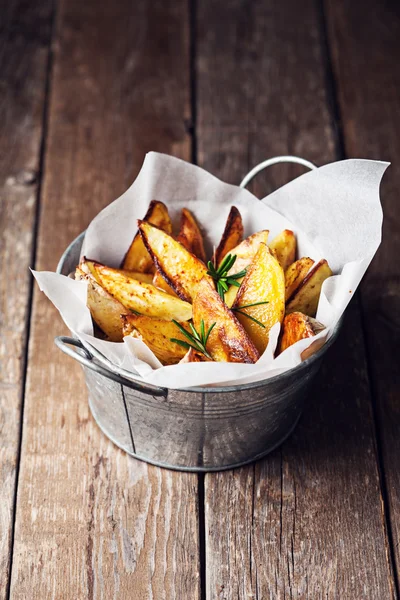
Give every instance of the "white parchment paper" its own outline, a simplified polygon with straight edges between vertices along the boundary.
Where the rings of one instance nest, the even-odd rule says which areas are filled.
[[[270,240],[283,229],[292,229],[297,235],[298,257],[308,256],[316,260],[327,259],[335,275],[324,282],[316,316],[327,328],[316,337],[298,342],[274,359],[274,353],[280,329],[279,323],[272,328],[268,347],[255,365],[227,363],[190,363],[164,367],[144,343],[129,336],[121,343],[108,342],[94,338],[91,316],[86,304],[86,284],[52,272],[33,272],[41,289],[55,305],[69,329],[85,344],[91,344],[111,362],[116,373],[122,368],[130,373],[132,378],[164,387],[175,388],[204,385],[235,385],[265,379],[299,365],[302,351],[317,339],[328,340],[381,242],[382,212],[379,196],[380,181],[389,162],[353,159],[329,164],[301,176],[260,201],[247,190],[225,183],[200,168],[173,157],[152,152],[147,155],[138,177],[127,191],[98,214],[88,227],[81,254],[114,267],[119,266],[137,229],[137,220],[143,217],[151,200],[161,200],[167,205],[173,221],[177,227],[182,207],[190,208],[203,229],[209,255],[213,245],[218,245],[231,205],[237,206],[242,215],[246,236],[262,229],[270,229]]]

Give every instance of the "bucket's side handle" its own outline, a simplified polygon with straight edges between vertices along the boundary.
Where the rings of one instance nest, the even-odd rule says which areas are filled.
[[[255,166],[243,179],[240,184],[240,188],[245,188],[256,175],[260,172],[266,168],[275,164],[282,163],[292,163],[299,164],[313,170],[318,168],[315,164],[305,159],[295,156],[288,155],[286,156],[279,156],[273,157],[262,162]]]
[[[118,383],[136,390],[142,393],[154,396],[167,396],[167,391],[165,388],[161,388],[144,384],[140,384],[130,379],[125,378],[105,368],[96,362],[93,361],[93,357],[78,339],[65,336],[59,336],[54,339],[56,345],[62,352],[76,360],[82,365],[101,375]],[[78,348],[82,353],[74,351],[71,346]]]

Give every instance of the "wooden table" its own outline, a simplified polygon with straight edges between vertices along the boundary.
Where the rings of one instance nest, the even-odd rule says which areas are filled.
[[[304,0],[192,0],[157,1],[1,0],[0,26],[1,319],[0,440],[0,599],[239,600],[294,599],[384,600],[398,597],[400,558],[400,399],[399,395],[400,307],[400,231],[399,208],[400,170],[400,4],[375,0]],[[296,154],[321,164],[349,156],[391,160],[382,188],[385,219],[383,243],[347,313],[341,336],[329,354],[300,424],[292,438],[263,461],[234,471],[201,476],[161,470],[130,458],[106,439],[90,416],[81,369],[54,347],[53,337],[67,332],[55,310],[34,285],[27,266],[53,270],[63,250],[100,209],[123,192],[135,177],[148,150],[163,151],[195,162],[225,180],[236,184],[255,163],[275,154]],[[261,197],[300,172],[288,167],[276,167],[257,180],[252,190]]]

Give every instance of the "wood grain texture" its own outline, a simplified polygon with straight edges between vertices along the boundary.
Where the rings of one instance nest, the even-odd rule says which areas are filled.
[[[205,477],[207,586],[207,597],[221,600],[257,598],[344,598],[348,600],[394,598],[389,564],[374,443],[374,432],[359,310],[356,303],[349,308],[340,338],[328,356],[310,399],[310,403],[296,432],[282,448],[254,466]],[[228,13],[223,3],[199,2],[198,49],[197,143],[199,163],[225,180],[238,183],[247,170],[259,161],[276,154],[299,154],[320,164],[335,159],[335,139],[326,91],[323,42],[320,30],[320,18],[314,2],[297,3],[291,0],[280,2],[230,2]],[[257,181],[253,189],[261,196],[293,175],[293,171],[275,168]]]
[[[42,126],[50,36],[51,2],[45,0],[34,10],[24,7],[22,2],[1,2],[0,7],[0,187],[0,271],[2,275],[2,284],[0,292],[0,535],[0,599],[5,599],[9,576],[12,525],[20,431],[21,402],[23,391],[23,375],[27,337],[27,319],[29,312],[30,276],[28,269],[31,260],[42,133]]]
[[[398,365],[400,353],[400,266],[398,258],[400,251],[400,205],[398,192],[400,184],[400,120],[398,112],[398,98],[400,86],[400,73],[398,62],[400,51],[400,7],[398,3],[389,1],[367,0],[360,12],[352,2],[326,2],[326,9],[330,42],[339,98],[346,155],[391,161],[391,165],[384,177],[381,190],[384,219],[382,244],[362,284],[361,293],[367,344],[370,360],[370,369],[373,383],[383,459],[384,475],[387,487],[394,548],[398,576],[400,571],[400,406],[399,391],[400,381]]]
[[[199,598],[197,477],[159,470],[134,460],[111,444],[102,434],[90,416],[83,376],[78,366],[55,349],[52,338],[65,330],[53,307],[35,288],[29,353],[23,439],[11,589],[12,599],[104,599]],[[147,150],[158,150],[189,158],[191,143],[184,124],[189,115],[188,20],[186,3],[110,2],[103,3],[68,1],[59,2],[48,134],[36,267],[53,270],[64,248],[102,207],[122,193],[135,177]]]

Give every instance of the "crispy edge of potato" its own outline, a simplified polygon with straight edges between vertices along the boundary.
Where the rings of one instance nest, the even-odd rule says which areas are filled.
[[[266,244],[261,243],[254,259],[237,293],[233,306],[233,310],[257,302],[268,302],[264,304],[246,308],[244,312],[264,324],[264,328],[247,317],[237,313],[237,317],[251,338],[259,353],[263,353],[268,344],[270,328],[277,322],[282,323],[285,312],[285,289],[283,269]]]
[[[203,238],[200,228],[194,216],[187,208],[182,208],[180,230],[177,239],[184,247],[205,263],[206,261],[206,257]]]
[[[186,342],[184,337],[175,324],[171,321],[143,315],[121,315],[123,334],[124,336],[131,335],[142,340],[164,365],[176,364],[186,355],[187,349],[172,341],[171,338],[179,339]],[[187,323],[181,321],[180,325],[189,331],[189,327]]]
[[[287,301],[294,293],[306,276],[314,264],[314,260],[308,257],[303,257],[292,263],[286,270],[285,273],[285,300]]]
[[[276,253],[276,257],[283,269],[285,271],[290,264],[294,262],[296,253],[296,248],[297,244],[295,235],[293,231],[285,229],[278,234],[271,242],[269,245],[271,250],[272,250]]]
[[[121,269],[136,271],[146,273],[150,272],[153,265],[153,261],[151,256],[148,252],[138,231],[135,235],[129,247],[121,264]],[[152,200],[144,217],[143,220],[149,222],[170,234],[172,233],[172,223],[166,205],[160,201],[156,200]]]
[[[185,301],[191,302],[195,296],[197,286],[203,277],[208,277],[207,272],[207,268],[203,262],[188,250],[178,241],[160,229],[144,221],[138,221],[140,232],[145,245],[152,257],[157,270],[179,298]],[[162,251],[158,246],[162,245]]]
[[[228,215],[228,216],[223,234],[213,257],[213,263],[218,266],[225,256],[234,248],[239,244],[243,237],[243,231],[244,231],[241,214],[237,208],[238,207],[232,206]]]
[[[301,312],[311,317],[314,317],[316,313],[322,286],[323,282],[333,274],[326,260],[322,259],[311,269],[293,294],[288,300],[286,304],[286,313],[297,312]]]
[[[278,346],[278,354],[279,354],[300,340],[316,336],[321,331],[325,329],[325,326],[313,318],[298,311],[296,311],[286,315],[283,322],[281,334]],[[305,353],[307,358],[308,356],[307,352],[308,348],[302,352],[302,360]]]
[[[180,299],[172,296],[150,284],[140,282],[118,269],[114,269],[96,261],[88,261],[86,258],[86,265],[94,274],[96,281],[110,294],[129,310],[134,311],[150,316],[171,320],[174,318],[179,321],[185,321],[190,319],[192,315],[192,308],[190,304]],[[131,286],[130,290],[125,286]]]
[[[130,311],[126,308],[100,285],[91,273],[86,273],[79,267],[76,268],[75,279],[86,281],[88,285],[87,292],[87,304],[94,322],[105,335],[109,341],[116,342],[122,342],[123,334],[121,319],[121,315],[129,315]]]
[[[201,321],[204,321],[206,333],[215,321],[216,324],[211,331],[207,344],[207,350],[215,361],[226,362],[255,363],[259,358],[259,354],[254,344],[239,321],[230,309],[224,303],[208,278],[203,278],[198,285],[198,290],[193,303],[193,322],[196,330],[200,332]]]

